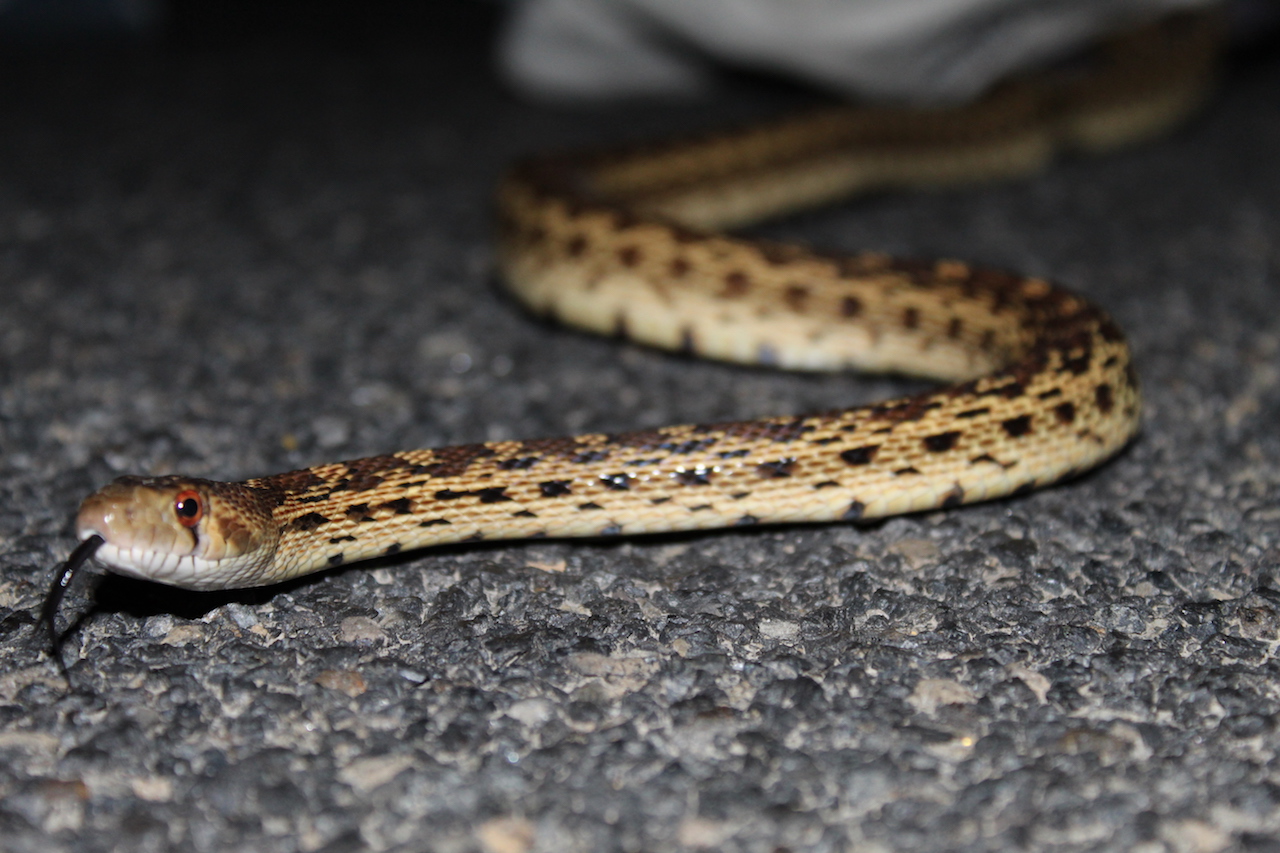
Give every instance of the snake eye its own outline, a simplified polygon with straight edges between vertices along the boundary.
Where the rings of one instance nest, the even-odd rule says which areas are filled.
[[[189,528],[194,528],[202,518],[203,512],[203,506],[199,494],[193,490],[185,490],[177,495],[174,501],[174,511],[180,524]]]

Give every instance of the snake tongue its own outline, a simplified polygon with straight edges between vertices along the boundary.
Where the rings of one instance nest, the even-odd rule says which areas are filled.
[[[55,575],[42,607],[40,621],[46,628],[49,637],[51,654],[70,685],[70,677],[61,653],[61,638],[57,631],[56,622],[57,612],[68,588],[81,567],[88,561],[105,541],[101,535],[93,534],[83,540]]]

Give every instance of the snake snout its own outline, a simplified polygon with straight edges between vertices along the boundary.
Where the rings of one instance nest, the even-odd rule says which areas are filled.
[[[178,557],[191,554],[198,544],[197,539],[175,511],[175,497],[182,494],[182,483],[170,482],[170,478],[150,478],[124,477],[110,483],[89,496],[81,504],[76,519],[76,535],[82,542],[97,534],[105,541],[95,557],[114,572],[151,577],[156,566]]]

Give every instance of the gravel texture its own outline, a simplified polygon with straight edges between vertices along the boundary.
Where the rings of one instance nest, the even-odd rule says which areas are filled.
[[[637,541],[508,543],[410,554],[259,591],[199,595],[112,577],[76,585],[65,606],[73,691],[46,657],[34,618],[52,570],[72,545],[70,518],[81,497],[114,475],[175,472],[229,479],[402,448],[819,409],[908,389],[897,379],[792,376],[695,362],[537,324],[493,286],[489,196],[498,174],[520,152],[663,135],[777,112],[810,96],[750,80],[732,81],[717,102],[566,110],[519,103],[489,73],[487,18],[454,16],[416,47],[347,51],[283,40],[223,50],[57,53],[4,59],[0,136],[0,850],[356,851],[865,850],[1280,850],[1280,286],[1280,61],[1264,56],[1237,65],[1205,115],[1169,139],[1105,159],[1067,161],[1028,181],[959,191],[866,199],[762,229],[829,248],[959,257],[1057,279],[1103,302],[1132,336],[1149,400],[1144,435],[1123,455],[1091,476],[1024,498],[876,523],[653,537]]]

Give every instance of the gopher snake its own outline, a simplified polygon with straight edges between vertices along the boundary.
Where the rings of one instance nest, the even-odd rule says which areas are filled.
[[[62,591],[90,555],[113,571],[198,590],[271,584],[332,566],[436,544],[507,538],[605,536],[771,523],[869,519],[1017,494],[1070,477],[1110,457],[1133,436],[1139,424],[1140,396],[1123,334],[1099,308],[1042,280],[981,269],[957,261],[909,262],[879,255],[831,256],[795,246],[729,237],[711,232],[874,187],[946,184],[1027,173],[1063,149],[1102,150],[1164,129],[1194,107],[1210,75],[1216,29],[1203,18],[1154,26],[1119,39],[1086,71],[1043,72],[1008,84],[972,106],[923,111],[844,107],[746,130],[610,154],[536,159],[514,169],[499,189],[500,263],[508,287],[534,311],[580,327],[714,358],[800,369],[853,368],[916,374],[960,383],[915,397],[823,414],[528,441],[503,441],[388,454],[233,483],[176,476],[120,478],[84,500],[75,525],[82,543],[57,577],[43,613],[50,630]]]

